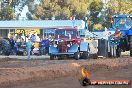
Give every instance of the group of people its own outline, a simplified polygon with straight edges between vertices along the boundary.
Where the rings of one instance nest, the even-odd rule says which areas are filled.
[[[27,59],[29,60],[30,58],[31,49],[32,50],[32,54],[37,53],[39,50],[39,45],[40,39],[38,35],[36,34],[31,34],[33,35],[29,35],[27,36],[28,42],[27,40],[26,45],[27,57],[28,55]],[[33,47],[33,51],[32,48],[32,46]]]
[[[34,51],[37,50],[35,51],[39,50],[39,42],[41,41],[39,36],[37,34],[34,34],[25,36],[23,35],[19,36],[19,35],[16,37],[15,38],[13,34],[10,38],[11,49],[12,48],[13,50],[13,47],[17,46],[18,47],[22,46],[26,46],[27,55],[28,55],[27,59],[30,59],[30,53],[33,47],[33,51]],[[34,53],[35,52],[33,52],[33,53]]]

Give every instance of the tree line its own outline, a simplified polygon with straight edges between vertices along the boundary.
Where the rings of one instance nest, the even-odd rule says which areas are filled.
[[[86,20],[85,18],[87,17],[88,18],[87,20],[89,24],[92,28],[94,24],[102,24],[102,25],[107,27],[109,23],[109,16],[113,14],[132,14],[132,0],[0,0],[1,4],[0,9],[0,20],[13,20],[11,19],[17,20],[19,19],[19,15],[21,15],[21,11],[22,11],[25,5],[27,5],[29,10],[30,11],[26,13],[28,20],[38,20],[53,19],[53,18],[57,20],[67,20],[73,17],[79,20],[79,19]],[[18,11],[19,9],[19,13],[16,14],[16,7]],[[39,2],[39,4],[35,4],[38,2]]]

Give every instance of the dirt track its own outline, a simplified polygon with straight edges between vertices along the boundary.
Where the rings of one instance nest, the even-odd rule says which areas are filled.
[[[0,60],[0,88],[54,88],[82,88],[82,87],[79,83],[78,79],[80,76],[81,75],[80,70],[81,66],[86,66],[90,74],[90,78],[93,79],[127,79],[132,80],[132,75],[131,77],[132,71],[132,58],[118,58],[116,59],[99,59],[81,60],[77,60],[79,61],[73,60],[59,60],[61,61],[55,60],[52,61],[48,60],[34,60],[30,61],[10,59],[4,59]],[[125,86],[122,86],[124,87],[119,86],[107,87],[110,88],[130,88],[131,85],[127,86],[129,85]],[[90,86],[87,88],[105,88],[108,86]]]

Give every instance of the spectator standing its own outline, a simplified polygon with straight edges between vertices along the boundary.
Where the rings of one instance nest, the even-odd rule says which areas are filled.
[[[13,49],[15,44],[15,42],[13,37],[13,35],[10,39],[11,48]]]
[[[16,41],[17,46],[20,47],[21,43],[21,37],[18,37]]]
[[[28,55],[27,60],[30,60],[30,55],[32,44],[31,40],[29,38],[27,43],[26,41],[26,45],[27,57]]]

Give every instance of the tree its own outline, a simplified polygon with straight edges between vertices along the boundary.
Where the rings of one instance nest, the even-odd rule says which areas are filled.
[[[90,0],[41,0],[41,3],[34,8],[33,7],[34,4],[30,4],[30,3],[28,4],[32,6],[29,6],[33,8],[31,8],[29,8],[29,10],[32,15],[33,16],[37,17],[39,20],[39,18],[42,19],[47,19],[45,18],[52,19],[50,18],[55,17],[57,19],[70,19],[71,16],[75,16],[77,20],[78,19],[83,19],[86,15],[86,14],[88,7],[88,1]],[[41,9],[38,9],[39,8]]]
[[[132,14],[132,1],[130,0],[111,0],[106,4],[108,5],[106,13],[108,14],[105,16],[106,20],[103,25],[103,26],[107,27],[111,27],[109,26],[111,25],[109,17],[113,15],[114,14]]]
[[[92,19],[92,20],[94,23],[98,23],[99,21],[99,20],[98,16],[101,11],[103,7],[103,3],[101,1],[97,0],[96,1],[94,0],[90,5],[90,15]]]
[[[110,15],[115,14],[132,14],[132,1],[130,0],[110,0],[108,4],[109,6],[108,10],[109,8],[109,13]],[[113,7],[113,5],[114,5],[114,6]]]
[[[98,0],[94,0],[90,5],[90,18],[89,27],[92,31],[93,27],[93,25],[96,24],[100,23],[100,25],[101,23],[103,27],[110,27],[110,23],[111,24],[109,20],[109,17],[114,14],[132,14],[132,1],[130,0],[109,0],[108,3],[103,3],[103,4]],[[103,7],[106,6],[105,8]],[[100,17],[99,15],[100,13]]]
[[[23,9],[23,8],[26,4],[27,0],[0,0],[1,4],[1,8],[0,15],[1,20],[6,20],[17,19],[21,13],[21,12]],[[18,8],[16,9],[20,12],[16,14],[16,15],[15,17],[16,8]],[[9,16],[8,17],[8,15],[9,15]],[[7,18],[6,19],[6,17],[7,17]]]
[[[15,15],[13,9],[9,6],[5,6],[7,7],[2,8],[0,12],[0,20],[8,20],[15,19]]]
[[[101,11],[103,7],[103,3],[99,0],[94,0],[94,1],[90,3],[89,9],[90,13],[89,20],[90,21],[89,24],[89,28],[92,32],[94,24],[98,24],[100,21],[101,20],[98,16]]]

